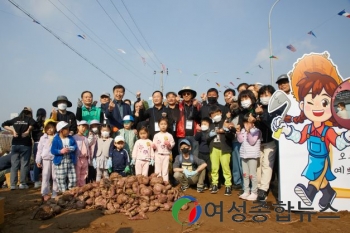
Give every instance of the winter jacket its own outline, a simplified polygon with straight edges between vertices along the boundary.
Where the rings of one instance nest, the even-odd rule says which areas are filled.
[[[179,138],[183,138],[187,136],[193,136],[196,134],[196,130],[198,123],[200,119],[199,114],[200,107],[199,104],[195,108],[192,104],[189,106],[190,110],[188,113],[186,110],[186,105],[183,100],[179,105],[179,117],[176,123],[176,136]],[[192,128],[191,130],[187,129],[186,128],[186,118],[193,121]],[[190,134],[185,132],[191,131]]]
[[[240,157],[244,159],[252,158],[256,158],[260,157],[260,153],[261,135],[261,131],[257,128],[253,128],[249,133],[244,130],[246,129],[242,129],[241,132],[237,132],[237,141],[241,143],[240,152]]]
[[[133,152],[132,155],[132,159],[136,160],[149,160],[154,159],[154,151],[152,147],[152,141],[148,139],[140,139],[138,140],[137,140],[134,146]]]
[[[64,121],[68,123],[69,123],[69,131],[71,131],[75,134],[77,131],[77,122],[75,114],[72,112],[68,111],[67,110],[65,114],[62,114],[58,111],[57,110],[55,115],[54,113],[55,116],[51,116],[52,119],[59,122],[60,121]]]
[[[100,107],[93,106],[89,109],[85,107],[85,105],[84,104],[81,108],[77,107],[76,115],[76,119],[79,121],[84,120],[88,122],[90,125],[90,121],[93,120],[97,120],[101,123],[103,123],[104,117],[103,112]]]
[[[49,136],[45,133],[40,139],[39,142],[36,157],[36,161],[34,162],[42,164],[42,160],[53,160],[54,156],[51,152],[52,142],[53,138],[52,141]]]
[[[111,111],[108,110],[108,105],[105,113],[105,114],[108,120],[109,120],[109,124],[114,127],[116,127],[119,129],[120,129],[124,128],[123,121],[123,117],[127,115],[132,115],[131,109],[129,105],[124,103],[123,101],[119,102],[115,100],[113,100],[113,102],[115,105],[114,109]],[[119,105],[121,109],[122,107],[122,115],[119,110]]]
[[[125,167],[129,165],[130,161],[128,152],[125,149],[119,150],[115,148],[112,148],[110,152],[110,156],[112,159],[112,167],[113,171],[120,171],[125,169]]]
[[[157,145],[156,146],[155,152],[159,154],[167,155],[171,154],[172,148],[173,146],[174,148],[175,142],[173,137],[170,133],[166,133],[160,132],[156,134],[155,133],[153,140],[153,144]],[[164,141],[168,141],[170,144],[170,148],[165,145]]]
[[[63,144],[62,140],[59,135],[60,134],[56,134],[53,139],[52,143],[51,152],[54,156],[53,163],[56,165],[60,165],[64,155],[60,153],[60,150],[63,149]],[[73,137],[69,135],[67,138],[69,139],[69,146],[70,146],[74,148],[74,150],[69,152],[68,154],[70,158],[74,165],[76,164],[76,158],[75,151],[77,148],[76,142],[75,141]]]
[[[89,159],[90,157],[90,151],[88,139],[86,137],[75,134],[73,137],[75,139],[77,146],[77,150],[75,152],[77,159],[80,157],[85,157]],[[82,153],[82,148],[84,143],[87,152],[84,156]]]
[[[224,153],[231,153],[232,151],[232,141],[234,134],[234,132],[228,131],[229,132],[221,133],[220,133],[212,137],[208,137],[208,141],[210,152],[212,151],[213,147],[214,147],[221,150],[223,154]],[[217,129],[222,129],[223,127],[224,120],[222,120],[218,123],[212,123],[209,128],[209,134],[210,132],[211,131],[215,131],[217,127]],[[220,142],[213,142],[215,141],[214,139],[218,136],[220,140]]]
[[[204,154],[209,154],[210,152],[208,141],[209,135],[209,130],[205,131],[197,132],[195,136],[195,140],[199,143],[199,153]]]

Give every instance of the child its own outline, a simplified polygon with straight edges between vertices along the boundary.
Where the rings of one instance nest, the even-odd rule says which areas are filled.
[[[207,138],[208,140],[209,131],[209,127],[212,121],[210,118],[206,117],[201,120],[201,131],[197,132],[195,136],[195,140],[198,142],[199,146],[199,151],[198,158],[204,160],[207,165],[206,168],[206,175],[204,185],[204,189],[207,189],[211,183],[211,169],[210,152],[208,143]]]
[[[119,130],[117,133],[117,135],[119,135],[123,137],[125,141],[124,145],[124,149],[127,151],[130,156],[132,155],[132,151],[134,147],[134,145],[137,139],[134,131],[132,128],[134,120],[133,116],[127,115],[125,117],[124,115],[123,122],[124,128]]]
[[[39,139],[38,149],[36,157],[36,163],[38,168],[42,168],[42,180],[41,193],[44,200],[46,201],[49,199],[50,185],[50,179],[52,176],[53,185],[51,198],[55,198],[57,196],[58,188],[55,171],[55,167],[52,162],[54,156],[51,152],[51,148],[54,135],[56,131],[56,122],[51,119],[47,119],[44,123],[44,135]]]
[[[100,136],[100,129],[99,129],[101,124],[100,123],[98,120],[92,120],[90,123],[90,130],[88,138],[89,144],[90,157],[89,159],[88,174],[87,181],[85,182],[89,183],[94,182],[96,179],[96,170],[93,166],[93,159],[94,151],[97,140]]]
[[[88,173],[88,168],[90,155],[89,144],[88,140],[84,135],[84,134],[88,128],[88,124],[87,121],[83,120],[79,122],[77,122],[77,125],[78,133],[72,137],[75,139],[77,145],[77,149],[75,152],[77,161],[75,169],[76,169],[77,183],[77,187],[81,187],[86,184],[86,180]]]
[[[116,172],[124,177],[129,173],[130,173],[129,163],[130,161],[128,152],[124,149],[123,148],[125,144],[125,139],[121,136],[117,136],[114,140],[114,146],[112,149],[111,147],[110,156],[112,159],[112,172]]]
[[[54,155],[53,162],[55,166],[56,176],[57,181],[58,185],[60,191],[63,192],[76,186],[76,175],[75,168],[76,160],[75,151],[77,148],[76,143],[73,137],[69,135],[70,131],[69,130],[69,124],[64,121],[60,121],[56,126],[57,133],[54,137],[52,142],[51,153]],[[68,176],[68,186],[66,182]]]
[[[232,149],[232,141],[233,135],[231,131],[226,127],[229,123],[223,121],[222,115],[222,111],[218,106],[214,105],[210,107],[209,115],[212,120],[213,124],[210,125],[210,129],[208,141],[210,150],[211,171],[212,183],[212,188],[211,193],[214,194],[218,192],[218,183],[219,175],[218,173],[220,165],[221,165],[223,173],[225,180],[225,191],[224,195],[229,196],[231,195],[231,186],[232,184],[231,179],[232,177],[230,169],[230,161]]]
[[[109,125],[102,125],[101,130],[101,138],[98,139],[94,150],[94,154],[93,165],[97,172],[96,177],[96,181],[100,181],[103,172],[103,177],[105,178],[109,178],[108,171],[108,169],[112,167],[112,161],[110,157],[109,156],[109,152],[114,145],[112,140],[114,139],[110,138],[110,134],[111,130]]]
[[[143,126],[139,131],[138,133],[140,139],[136,141],[133,152],[132,153],[132,160],[130,164],[133,165],[135,164],[135,174],[138,175],[140,174],[144,176],[148,176],[149,165],[154,165],[154,151],[152,147],[152,142],[148,137],[148,132],[147,128]]]
[[[171,154],[172,148],[175,144],[174,138],[171,134],[167,132],[168,122],[169,121],[165,118],[161,118],[158,122],[159,127],[160,131],[154,135],[153,142],[153,148],[155,151],[155,173],[159,175],[157,176],[162,176],[164,182],[168,182],[169,179],[168,174],[169,160],[171,159],[172,161]]]
[[[240,152],[240,156],[242,160],[242,165],[244,181],[244,193],[239,196],[242,199],[254,201],[257,199],[257,167],[258,159],[260,156],[261,131],[255,127],[253,123],[249,122],[249,118],[251,113],[247,113],[243,119],[244,129],[241,130],[239,124],[236,128],[237,139],[241,144]],[[249,188],[250,182],[251,180],[251,189]]]

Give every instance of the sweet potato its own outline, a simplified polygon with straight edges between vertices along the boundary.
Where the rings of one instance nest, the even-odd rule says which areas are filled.
[[[148,212],[153,212],[157,210],[159,208],[156,206],[151,206],[148,208]]]
[[[164,186],[163,185],[159,183],[155,183],[153,187],[153,191],[155,195],[156,193],[156,195],[162,193],[163,189],[164,191]]]
[[[167,195],[163,194],[159,194],[158,196],[157,194],[157,198],[159,202],[159,203],[163,204],[166,203],[168,198]]]

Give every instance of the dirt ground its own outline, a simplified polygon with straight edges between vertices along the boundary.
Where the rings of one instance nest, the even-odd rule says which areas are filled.
[[[348,212],[328,213],[317,213],[311,215],[311,222],[307,222],[307,215],[304,215],[304,221],[300,222],[300,215],[292,212],[290,222],[285,222],[281,223],[276,221],[276,214],[273,210],[272,204],[276,203],[274,195],[270,194],[266,203],[270,208],[271,213],[267,214],[267,222],[258,223],[252,220],[253,215],[248,213],[252,207],[258,205],[251,202],[247,202],[247,212],[245,222],[234,222],[231,218],[233,214],[239,214],[235,211],[228,213],[232,206],[232,202],[236,202],[237,209],[243,202],[238,198],[237,191],[233,191],[232,196],[223,196],[224,190],[222,187],[216,195],[210,194],[208,190],[204,193],[197,193],[195,189],[190,189],[185,192],[186,195],[194,196],[202,207],[203,211],[197,223],[191,226],[182,226],[173,219],[171,211],[160,211],[152,213],[146,213],[148,220],[128,220],[127,217],[120,213],[111,215],[102,215],[100,210],[72,210],[66,211],[52,219],[43,221],[30,219],[35,208],[39,205],[41,198],[39,189],[32,188],[25,190],[16,190],[12,191],[5,189],[0,189],[0,196],[5,198],[5,221],[0,228],[0,232],[24,232],[28,233],[35,232],[65,233],[76,232],[91,232],[95,233],[102,232],[128,233],[157,232],[179,233],[186,232],[263,232],[347,232],[350,227],[350,215]],[[209,218],[205,212],[205,206],[210,202],[219,205],[222,200],[223,208],[223,217],[221,223],[219,214]],[[186,221],[187,217],[194,204],[191,204],[189,210],[180,212],[179,217],[180,221]],[[319,216],[340,216],[340,219],[318,219]],[[208,214],[213,214],[213,206],[208,207]],[[261,217],[256,217],[257,222],[263,220]]]

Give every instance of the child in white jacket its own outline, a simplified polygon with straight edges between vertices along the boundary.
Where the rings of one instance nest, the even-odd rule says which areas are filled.
[[[244,199],[254,201],[257,199],[257,167],[258,159],[260,156],[261,132],[259,129],[254,126],[254,123],[248,122],[250,112],[244,116],[243,122],[244,124],[244,129],[241,130],[239,124],[236,128],[237,140],[241,143],[240,154],[242,165],[244,184],[244,193],[238,197]],[[251,181],[251,189],[249,186]]]
[[[55,167],[52,162],[54,155],[51,154],[51,150],[52,142],[54,135],[56,131],[56,122],[51,119],[47,119],[44,123],[44,135],[40,139],[38,146],[38,149],[36,159],[37,166],[42,169],[42,181],[41,192],[42,196],[45,201],[49,199],[50,187],[50,179],[52,176],[53,185],[51,198],[57,197],[58,187],[56,179]]]

